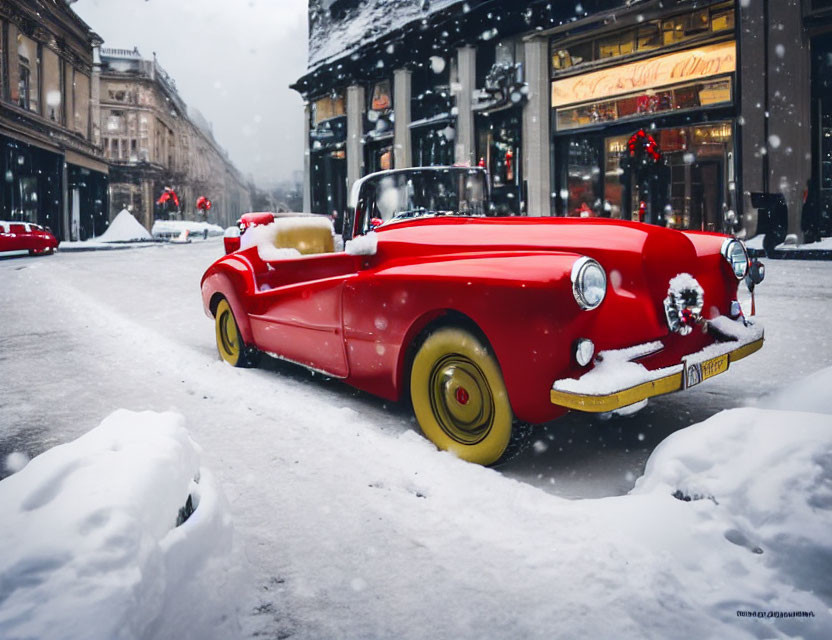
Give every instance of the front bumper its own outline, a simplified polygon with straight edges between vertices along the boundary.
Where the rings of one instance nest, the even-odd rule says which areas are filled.
[[[658,341],[614,351],[605,351],[598,354],[594,368],[578,379],[570,378],[555,381],[550,393],[551,403],[570,409],[598,413],[608,412],[640,402],[649,398],[688,388],[728,370],[730,364],[756,352],[763,346],[764,338],[763,328],[755,324],[746,324],[741,320],[735,321],[723,316],[707,322],[708,327],[717,337],[717,341],[701,350],[684,357],[681,362],[652,371],[634,361],[662,350],[665,346]]]

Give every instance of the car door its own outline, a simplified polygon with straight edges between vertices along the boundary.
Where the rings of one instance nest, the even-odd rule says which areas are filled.
[[[345,378],[349,374],[343,332],[343,307],[342,302],[344,282],[357,273],[360,259],[342,252],[269,262],[269,270],[257,279],[249,316],[255,343],[261,350],[340,378]]]
[[[27,230],[28,225],[21,223],[11,223],[8,228],[9,230],[7,248],[8,251],[16,251],[27,250],[31,247],[28,246],[29,234]]]

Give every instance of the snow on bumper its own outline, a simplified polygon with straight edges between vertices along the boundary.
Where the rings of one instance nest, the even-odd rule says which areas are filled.
[[[697,352],[688,355],[679,363],[659,369],[649,370],[641,364],[633,361],[661,350],[664,346],[658,341],[619,350],[600,352],[594,368],[579,378],[568,378],[555,381],[550,393],[551,403],[571,409],[597,413],[615,410],[660,395],[688,388],[727,370],[730,364],[759,350],[763,346],[764,332],[761,326],[721,316],[707,323],[718,337],[716,342]]]

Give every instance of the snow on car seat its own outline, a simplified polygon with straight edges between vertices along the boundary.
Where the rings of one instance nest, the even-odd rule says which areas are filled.
[[[329,253],[334,251],[333,230],[331,221],[324,217],[296,217],[280,218],[269,224],[250,228],[241,236],[241,250],[257,245],[259,257],[265,261],[281,260],[308,254]]]

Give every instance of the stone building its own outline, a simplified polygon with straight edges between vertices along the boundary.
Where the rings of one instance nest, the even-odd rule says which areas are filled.
[[[758,200],[781,201],[789,210],[777,233],[798,232],[807,179],[815,177],[813,191],[832,205],[832,153],[823,140],[832,118],[829,72],[832,2],[826,0],[584,0],[580,2],[451,0],[309,0],[309,69],[293,86],[306,100],[305,207],[319,213],[343,212],[350,185],[363,174],[383,168],[460,163],[488,167],[496,208],[515,215],[605,216],[643,220],[672,227],[732,232],[749,237],[766,231],[786,209],[759,217]]]
[[[198,219],[228,226],[251,207],[250,187],[215,140],[210,125],[201,114],[186,105],[177,92],[175,82],[154,57],[146,60],[137,50],[105,49],[101,51],[100,78],[100,118],[101,142],[110,167],[111,217],[123,208],[128,207],[137,219],[150,230],[155,219]],[[196,208],[196,200],[203,195],[213,203],[207,217]],[[167,187],[178,195],[178,206],[171,200],[157,204]]]
[[[96,143],[97,102],[98,90],[94,69],[94,50],[102,41],[62,0],[3,0],[0,4],[0,219],[31,221],[47,226],[62,240],[80,240],[102,233],[108,225],[107,178],[108,168]]]

